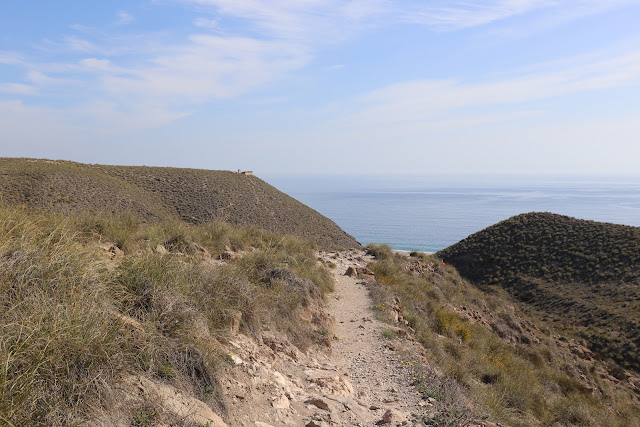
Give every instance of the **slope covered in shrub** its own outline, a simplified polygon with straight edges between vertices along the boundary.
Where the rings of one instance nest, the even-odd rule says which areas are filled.
[[[640,426],[640,378],[620,369],[616,364],[599,360],[582,345],[582,341],[569,338],[555,331],[544,321],[499,288],[484,292],[459,275],[453,266],[444,264],[434,256],[415,253],[410,257],[396,253],[384,246],[368,246],[377,259],[368,266],[375,274],[376,280],[367,282],[375,303],[374,308],[384,319],[405,321],[424,348],[424,356],[414,355],[411,364],[415,366],[414,382],[419,391],[447,410],[456,412],[460,419],[468,412],[477,420],[487,415],[491,421],[513,426]],[[469,425],[443,422],[457,417],[443,417],[441,425]],[[431,420],[426,425],[436,425]]]
[[[548,213],[530,213],[516,216],[485,229],[438,253],[439,257],[457,268],[460,274],[486,289],[495,286],[502,287],[519,299],[541,310],[562,329],[586,339],[590,348],[604,357],[612,358],[623,367],[640,371],[640,228],[582,220]]]

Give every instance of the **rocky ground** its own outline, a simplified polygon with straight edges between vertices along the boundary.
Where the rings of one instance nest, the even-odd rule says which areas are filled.
[[[423,398],[411,384],[413,375],[406,361],[422,353],[420,347],[405,330],[376,319],[363,275],[371,258],[363,251],[351,250],[337,253],[327,252],[318,254],[326,263],[335,265],[334,271],[336,288],[331,296],[328,309],[335,322],[329,333],[333,335],[331,350],[302,353],[281,336],[273,334],[263,334],[260,343],[241,334],[232,339],[228,373],[222,385],[229,409],[226,419],[230,426],[372,426],[376,425],[405,426],[423,425],[419,420],[429,413],[431,403]],[[385,338],[384,330],[394,332]]]
[[[390,326],[375,319],[365,282],[353,276],[343,275],[349,269],[365,268],[370,259],[364,252],[354,250],[337,253],[319,253],[324,260],[334,264],[336,291],[330,295],[329,311],[335,322],[333,330],[327,332],[333,335],[331,351],[303,354],[281,336],[264,334],[260,343],[239,334],[231,342],[229,374],[223,385],[230,409],[227,419],[228,425],[239,426],[335,426],[412,425],[428,404],[410,384],[410,374],[397,350],[400,339],[391,340],[383,338],[382,331]],[[418,344],[404,339],[402,345],[405,351]]]
[[[402,321],[399,308],[392,307],[399,321],[392,325],[376,318],[366,283],[375,279],[366,267],[372,258],[360,249],[338,252],[319,252],[318,258],[332,270],[335,280],[335,292],[331,293],[325,312],[316,308],[300,312],[301,321],[326,325],[326,337],[331,346],[315,345],[304,354],[281,333],[263,331],[258,338],[239,332],[238,325],[232,326],[231,337],[223,344],[228,352],[217,384],[212,391],[225,401],[215,410],[189,393],[155,379],[137,376],[127,377],[114,392],[112,410],[101,415],[92,425],[101,426],[128,425],[127,408],[141,406],[145,402],[154,402],[154,407],[147,411],[139,411],[134,425],[232,427],[325,426],[420,426],[434,413],[433,398],[425,399],[412,384],[415,374],[409,365],[416,360],[429,364],[422,356],[423,350],[411,335],[411,330]],[[477,421],[473,426],[497,426],[493,423]],[[133,331],[142,328],[131,318]]]

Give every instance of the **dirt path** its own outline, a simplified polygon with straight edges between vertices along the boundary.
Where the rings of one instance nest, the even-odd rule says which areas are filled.
[[[411,425],[409,420],[413,419],[420,410],[421,397],[411,385],[408,370],[402,366],[403,362],[393,349],[389,340],[383,337],[382,332],[390,326],[375,319],[366,285],[362,281],[344,274],[348,267],[365,267],[371,258],[359,252],[347,252],[332,260],[338,266],[334,271],[336,282],[336,291],[331,300],[329,310],[336,320],[336,334],[338,338],[333,345],[332,361],[348,376],[358,396],[370,409],[373,420],[363,420],[363,426],[369,421],[380,421],[386,412],[391,410],[393,424]]]
[[[362,251],[353,250],[336,253],[320,253],[321,258],[336,265],[333,271],[336,289],[329,297],[329,312],[335,319],[335,335],[330,354],[317,353],[303,354],[286,342],[278,341],[278,337],[263,337],[261,344],[239,334],[233,342],[235,366],[230,369],[233,374],[225,384],[226,394],[233,399],[229,402],[235,409],[228,419],[230,426],[305,426],[309,427],[350,426],[413,426],[420,413],[424,412],[425,403],[410,382],[410,373],[394,348],[401,348],[410,352],[418,344],[402,339],[384,339],[382,331],[393,327],[376,319],[372,309],[368,291],[362,280],[344,275],[348,267],[365,267],[371,259]]]

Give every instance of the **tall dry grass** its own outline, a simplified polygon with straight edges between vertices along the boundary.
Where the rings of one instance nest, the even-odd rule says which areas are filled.
[[[9,426],[82,424],[107,407],[112,387],[126,374],[141,374],[168,382],[216,407],[224,406],[224,397],[218,393],[217,371],[222,355],[219,340],[225,337],[233,320],[241,319],[241,329],[250,334],[268,328],[282,330],[303,347],[310,345],[319,334],[315,325],[302,323],[295,315],[297,308],[322,303],[323,295],[333,287],[328,272],[316,262],[312,244],[293,237],[282,236],[251,227],[235,228],[223,223],[192,226],[177,222],[146,224],[127,214],[102,216],[88,214],[82,216],[42,215],[0,206],[0,424]],[[226,250],[242,251],[233,262],[221,265],[190,253],[193,244],[205,249],[214,257]],[[117,245],[124,253],[113,259],[100,247],[108,242]],[[170,253],[155,252],[156,245],[164,245]]]
[[[78,242],[73,228],[68,220],[55,216],[31,216],[17,210],[2,208],[0,212],[0,369],[0,419],[10,425],[23,425],[45,421],[56,425],[72,422],[79,409],[99,401],[102,385],[106,383],[131,352],[108,314],[111,306],[122,294],[113,291],[110,274],[102,257]]]

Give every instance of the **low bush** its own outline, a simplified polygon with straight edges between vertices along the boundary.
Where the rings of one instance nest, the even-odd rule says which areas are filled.
[[[378,245],[376,244],[370,244],[366,246],[366,250],[369,254],[374,256],[377,260],[383,260],[393,258],[394,253],[390,246],[385,244]]]

